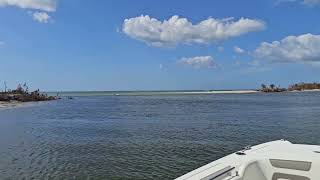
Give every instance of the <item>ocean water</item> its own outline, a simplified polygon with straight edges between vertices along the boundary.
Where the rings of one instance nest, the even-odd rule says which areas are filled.
[[[156,179],[173,179],[203,165],[241,149],[245,146],[259,144],[267,141],[286,139],[294,143],[315,144],[320,144],[320,93],[313,92],[304,93],[254,94],[225,94],[197,95],[153,94],[134,96],[119,95],[121,96],[103,95],[95,96],[91,94],[71,94],[76,97],[72,99],[66,98],[56,101],[28,104],[22,107],[0,110],[0,179]]]

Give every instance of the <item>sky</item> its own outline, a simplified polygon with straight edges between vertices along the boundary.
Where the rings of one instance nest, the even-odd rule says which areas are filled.
[[[257,88],[263,83],[268,84],[272,83],[286,87],[290,84],[298,82],[318,82],[320,75],[320,0],[204,0],[197,1],[167,0],[156,1],[144,0],[135,1],[127,0],[94,1],[78,0],[0,0],[0,90],[5,80],[11,89],[19,83],[26,83],[33,89],[39,88],[45,91],[77,91],[156,90],[247,89]]]

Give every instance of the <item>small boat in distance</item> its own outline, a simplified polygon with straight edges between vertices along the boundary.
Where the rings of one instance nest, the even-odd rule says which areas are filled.
[[[244,149],[235,153],[208,164],[182,176],[175,180],[320,180],[320,146],[310,145],[292,144],[291,142],[284,140],[278,140],[251,147],[247,147]]]

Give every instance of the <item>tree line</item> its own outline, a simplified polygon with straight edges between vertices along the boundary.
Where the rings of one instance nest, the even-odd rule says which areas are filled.
[[[298,91],[309,90],[320,89],[320,83],[306,83],[302,82],[300,83],[299,83],[291,85],[287,88],[282,88],[273,84],[268,85],[262,84],[261,83],[261,88],[259,90],[263,92],[276,92],[293,91]]]

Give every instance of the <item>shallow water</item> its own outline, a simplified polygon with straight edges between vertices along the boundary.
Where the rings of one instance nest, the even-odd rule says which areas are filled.
[[[295,143],[320,144],[320,93],[312,92],[303,93],[257,94],[176,95],[128,96],[86,96],[76,97],[72,100],[63,99],[58,101],[39,103],[23,107],[0,110],[0,179],[127,179],[172,179],[205,164],[238,150],[247,145],[252,145],[279,139],[287,139]]]

